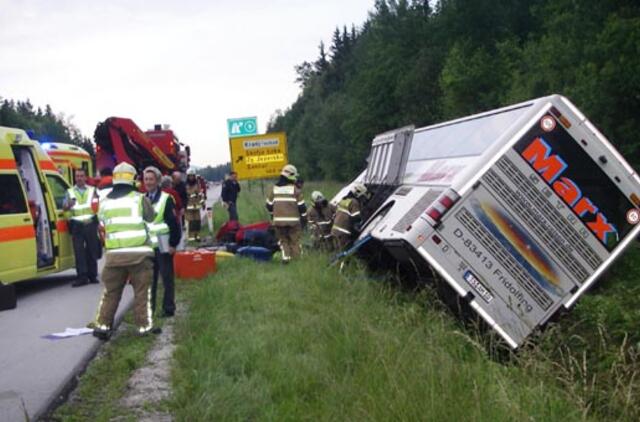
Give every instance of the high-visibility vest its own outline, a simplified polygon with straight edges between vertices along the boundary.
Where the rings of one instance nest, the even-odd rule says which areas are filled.
[[[152,247],[157,248],[158,246],[158,236],[162,235],[166,235],[170,233],[169,227],[164,220],[164,215],[167,202],[171,196],[165,192],[161,192],[160,197],[157,202],[153,205],[156,215],[153,222],[147,224],[151,241]]]
[[[91,186],[86,186],[84,192],[80,192],[75,186],[67,190],[68,195],[71,200],[76,199],[75,204],[70,209],[70,217],[72,220],[85,222],[93,218],[95,212],[92,207],[92,200],[95,194],[95,188]]]
[[[107,198],[101,205],[98,215],[100,220],[105,225],[105,247],[108,252],[153,252],[146,224],[143,217],[143,195],[134,191],[127,195],[116,199]]]
[[[105,200],[107,195],[113,190],[113,187],[102,187],[104,188],[100,188],[97,190],[97,194],[100,201],[101,201]]]

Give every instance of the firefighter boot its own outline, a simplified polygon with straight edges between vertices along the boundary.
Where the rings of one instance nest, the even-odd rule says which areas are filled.
[[[93,336],[99,339],[104,341],[108,341],[110,338],[112,334],[112,330],[108,327],[104,326],[96,326],[93,332]]]

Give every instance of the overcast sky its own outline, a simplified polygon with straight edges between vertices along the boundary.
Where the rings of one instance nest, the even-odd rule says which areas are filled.
[[[328,44],[336,25],[362,25],[374,0],[243,0],[190,0],[118,1],[42,0],[36,1],[0,0],[0,97],[19,100],[30,99],[35,107],[50,104],[55,111],[72,117],[72,122],[87,136],[92,137],[96,124],[110,116],[130,117],[145,131],[157,123],[169,123],[182,141],[192,146],[192,163],[198,165],[219,164],[229,160],[226,119],[232,117],[257,116],[260,132],[265,131],[267,121],[276,109],[285,109],[298,97],[299,89],[295,82],[294,66],[306,60],[315,60],[321,39]]]

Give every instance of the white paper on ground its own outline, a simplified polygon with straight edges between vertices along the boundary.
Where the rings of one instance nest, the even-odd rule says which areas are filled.
[[[84,327],[80,328],[71,328],[67,327],[64,332],[54,333],[50,334],[51,337],[60,338],[65,338],[78,336],[91,333],[93,332],[93,329]]]

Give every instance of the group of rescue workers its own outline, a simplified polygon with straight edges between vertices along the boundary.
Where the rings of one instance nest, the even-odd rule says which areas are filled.
[[[95,320],[90,324],[96,337],[107,340],[111,335],[116,311],[126,284],[130,282],[134,291],[134,317],[139,335],[161,332],[153,326],[158,278],[162,277],[164,289],[162,316],[171,317],[175,313],[173,256],[182,240],[182,225],[186,222],[187,240],[200,241],[201,211],[205,207],[206,185],[201,183],[192,169],[188,170],[185,184],[179,172],[164,177],[157,167],[146,167],[140,176],[133,166],[123,162],[110,171],[101,171],[101,180],[95,188],[87,183],[87,174],[81,168],[75,171],[75,185],[67,191],[64,205],[73,242],[78,277],[71,286],[75,287],[98,282],[97,260],[101,258],[104,249],[103,289]],[[302,231],[309,225],[313,247],[325,251],[345,248],[353,239],[361,223],[361,208],[367,196],[367,188],[358,182],[352,186],[348,194],[335,205],[331,205],[321,192],[313,191],[311,209],[307,209],[302,191],[303,183],[294,165],[286,165],[282,170],[280,177],[269,193],[266,204],[282,254],[282,262],[286,263],[302,254]],[[241,189],[233,172],[223,187],[223,201],[231,219],[238,218],[235,202]]]
[[[314,191],[311,196],[312,201],[311,208],[307,210],[302,191],[302,184],[296,167],[292,165],[286,165],[282,170],[279,180],[272,188],[266,200],[266,207],[272,217],[272,222],[282,253],[282,262],[286,263],[302,254],[301,238],[304,228],[309,225],[313,247],[322,250],[341,250],[348,246],[358,232],[361,224],[361,209],[368,194],[366,187],[360,183],[353,184],[348,194],[335,205],[331,204],[320,191]]]
[[[68,214],[68,224],[72,237],[78,277],[72,286],[77,287],[92,283],[98,283],[97,260],[102,257],[102,244],[105,250],[105,259],[102,280],[104,286],[95,321],[91,323],[96,338],[109,339],[115,314],[125,286],[128,281],[134,289],[134,319],[140,335],[158,331],[153,326],[158,278],[162,277],[164,289],[162,308],[164,317],[172,317],[175,311],[173,258],[182,236],[182,221],[185,216],[189,239],[198,239],[200,227],[200,209],[204,207],[207,187],[197,180],[194,170],[188,170],[185,184],[179,172],[174,173],[173,177],[165,176],[155,167],[147,167],[139,179],[136,169],[128,163],[120,163],[111,171],[101,171],[101,178],[96,188],[87,184],[87,176],[84,170],[78,168],[75,173],[75,185],[67,191],[63,207]]]

